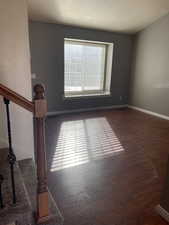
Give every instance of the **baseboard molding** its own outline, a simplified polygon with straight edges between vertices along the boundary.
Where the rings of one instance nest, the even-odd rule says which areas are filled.
[[[169,212],[164,209],[161,205],[157,205],[155,209],[156,212],[164,219],[168,222],[169,222]]]
[[[165,116],[165,115],[153,112],[142,108],[137,107],[130,105],[128,105],[128,109],[129,108],[139,111],[144,112],[144,113],[152,115],[163,119],[169,120],[169,116]]]
[[[66,110],[59,111],[49,112],[48,111],[47,116],[52,116],[66,114],[77,113],[86,112],[99,110],[114,109],[126,108],[129,106],[126,104],[122,105],[116,105],[110,106],[100,107],[86,108],[82,109]]]

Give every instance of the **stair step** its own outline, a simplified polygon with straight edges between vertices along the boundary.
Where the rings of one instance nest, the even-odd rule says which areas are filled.
[[[30,221],[31,211],[31,207],[28,194],[26,190],[22,176],[17,162],[15,163],[14,170],[16,192],[16,194],[17,203],[12,205],[12,193],[11,186],[10,171],[9,164],[7,160],[8,150],[6,149],[0,149],[0,160],[1,158],[0,167],[0,172],[4,177],[4,181],[2,185],[2,190],[4,203],[5,207],[2,209],[0,209],[0,225],[12,224],[15,221],[19,221],[23,218]]]
[[[7,162],[8,153],[8,149],[6,148],[2,149],[0,149],[0,168],[1,168],[3,164]]]
[[[36,210],[36,199],[37,193],[36,195],[37,185],[36,172],[35,165],[34,161],[31,159],[24,159],[26,160],[19,161],[19,165],[24,181],[25,184],[29,195],[32,208],[32,211],[35,212]],[[62,225],[63,223],[63,218],[52,196],[49,191],[49,202],[50,208],[51,218],[50,222],[46,223],[43,224],[45,225]],[[34,225],[34,221],[33,220],[31,225]],[[23,225],[24,223],[23,224],[19,224],[19,225]]]

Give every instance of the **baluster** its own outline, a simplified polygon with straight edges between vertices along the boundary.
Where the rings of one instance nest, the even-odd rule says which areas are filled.
[[[12,146],[11,128],[10,120],[10,116],[9,107],[10,101],[8,99],[4,98],[4,102],[6,106],[7,120],[8,135],[9,149],[8,159],[10,166],[11,179],[12,191],[12,200],[14,205],[16,203],[16,199],[15,184],[14,169],[14,165],[16,161],[16,157],[13,151]]]
[[[46,101],[44,97],[44,87],[41,85],[36,85],[34,88],[35,95],[34,99],[35,109],[35,116],[34,114],[35,120],[35,132],[36,142],[35,140],[36,145],[37,171],[37,178],[38,182],[37,187],[37,224],[42,223],[50,219],[49,210],[49,199],[47,184],[47,170],[46,159],[45,138],[45,118],[47,110],[47,105]]]
[[[3,200],[2,186],[4,179],[2,175],[0,173],[0,208],[3,208],[4,207]]]

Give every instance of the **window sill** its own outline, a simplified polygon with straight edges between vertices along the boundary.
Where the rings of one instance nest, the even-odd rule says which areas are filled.
[[[75,94],[73,95],[69,94],[71,95],[67,94],[69,95],[64,95],[64,97],[62,97],[66,100],[71,99],[84,99],[93,98],[106,97],[110,97],[111,95],[111,93],[109,92],[102,92],[104,93],[99,93],[95,94],[97,93],[93,94],[79,94],[75,95]]]

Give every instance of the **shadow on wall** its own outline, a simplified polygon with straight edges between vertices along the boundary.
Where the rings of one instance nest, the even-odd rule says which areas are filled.
[[[1,114],[0,119],[0,148],[4,148],[8,147],[7,136],[7,130],[6,121],[5,106],[3,102],[3,99],[0,95],[0,116]]]
[[[41,8],[39,11],[38,4],[37,5],[36,1],[31,1],[31,4],[30,4],[32,7],[30,11],[30,17],[31,19],[35,19],[35,21],[39,18],[43,18],[45,22],[46,21],[53,23],[57,23],[59,21],[56,21],[56,16],[57,14],[57,18],[61,18],[61,13],[59,9],[59,7],[57,1],[50,0],[46,1],[41,1]],[[49,13],[50,11],[50,15]]]

